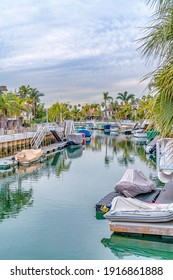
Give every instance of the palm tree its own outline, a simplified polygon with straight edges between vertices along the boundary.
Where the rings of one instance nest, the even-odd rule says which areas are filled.
[[[104,106],[105,104],[104,108],[105,106],[105,116],[107,119],[107,101],[111,102],[110,101],[110,100],[113,101],[113,99],[110,95],[109,97],[109,92],[103,92]]]
[[[128,101],[132,100],[136,97],[135,96],[134,94],[128,94],[127,90],[126,92],[125,90],[124,93],[118,93],[118,95],[116,99],[122,101],[124,103],[128,103]]]
[[[20,96],[16,96],[15,94],[10,93],[8,94],[2,94],[0,97],[0,110],[2,115],[6,117],[16,117],[20,116],[23,111],[27,111],[28,109],[25,105],[25,100],[21,99]]]
[[[28,85],[28,86],[23,85],[20,87],[19,88],[18,94],[23,98],[25,98],[29,96],[31,92],[32,88]]]
[[[37,113],[37,105],[40,101],[40,97],[43,96],[44,96],[44,94],[39,92],[36,88],[30,88],[29,97],[32,101],[33,109],[33,114],[34,118],[36,117]]]
[[[163,135],[170,135],[173,125],[173,97],[172,84],[173,62],[173,55],[172,51],[173,47],[173,6],[173,1],[167,0],[149,0],[148,2],[155,6],[155,10],[154,14],[152,18],[152,24],[146,28],[146,32],[145,36],[140,39],[141,44],[140,48],[143,54],[148,60],[152,58],[159,58],[159,65],[155,71],[148,74],[145,78],[150,78],[149,86],[152,83],[152,93],[154,97],[152,104],[149,109],[149,115],[153,124],[161,131]]]

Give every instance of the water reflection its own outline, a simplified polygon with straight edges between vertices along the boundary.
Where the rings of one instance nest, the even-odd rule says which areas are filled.
[[[114,255],[120,259],[123,259],[129,256],[133,255],[138,257],[141,256],[146,258],[172,260],[173,258],[173,239],[162,239],[162,237],[152,236],[147,235],[142,236],[138,235],[131,236],[125,235],[112,234],[110,238],[104,238],[100,241],[105,247],[109,248]]]
[[[90,145],[85,148],[88,149],[92,149],[93,151],[102,152],[104,148],[105,150],[105,165],[109,166],[110,162],[113,161],[113,160],[116,155],[117,160],[120,165],[120,166],[124,166],[127,168],[130,166],[135,164],[135,159],[136,155],[138,157],[150,167],[156,169],[156,157],[153,155],[147,155],[145,152],[146,144],[146,139],[144,140],[141,139],[137,140],[131,136],[127,136],[120,134],[116,135],[112,134],[106,134],[103,132],[98,131],[94,133],[93,132]]]
[[[0,221],[2,221],[4,219],[11,217],[16,217],[16,213],[17,215],[23,208],[27,207],[32,206],[33,202],[33,198],[32,194],[33,194],[32,188],[28,189],[30,190],[24,190],[26,189],[22,188],[20,178],[17,183],[17,186],[11,185],[9,183],[5,186],[1,186],[0,191]]]
[[[68,158],[72,159],[81,157],[83,152],[83,147],[79,147],[75,148],[68,147],[67,150],[67,154]]]
[[[59,177],[62,172],[69,170],[71,164],[71,160],[68,159],[67,151],[63,151],[55,154],[53,158],[49,158],[46,162],[42,163],[37,163],[30,166],[21,166],[16,170],[9,176],[1,179],[0,182],[1,185],[0,190],[0,220],[2,220],[11,217],[15,217],[23,208],[27,207],[32,206],[34,202],[33,195],[33,190],[30,186],[29,190],[27,190],[23,187],[23,183],[29,179],[31,180],[38,181],[43,175],[49,177],[53,174]]]

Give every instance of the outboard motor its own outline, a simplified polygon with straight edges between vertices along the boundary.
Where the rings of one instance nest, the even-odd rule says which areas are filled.
[[[149,153],[151,154],[156,153],[156,143],[154,146],[149,149]]]

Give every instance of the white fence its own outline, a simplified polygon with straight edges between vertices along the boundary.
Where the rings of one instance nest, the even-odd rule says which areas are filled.
[[[31,138],[34,136],[35,132],[34,131],[32,132],[27,132],[15,134],[4,135],[0,135],[0,143],[9,142],[13,141],[26,139]]]

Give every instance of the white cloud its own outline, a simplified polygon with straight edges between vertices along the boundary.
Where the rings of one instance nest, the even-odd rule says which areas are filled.
[[[134,81],[133,89],[138,94],[143,85],[138,86],[138,81],[147,71],[139,54],[136,50],[137,46],[134,40],[141,35],[138,27],[143,25],[149,15],[148,8],[143,1],[130,0],[68,0],[60,1],[54,0],[36,1],[16,0],[12,2],[11,0],[1,0],[0,5],[1,14],[0,19],[0,73],[8,87],[17,88],[22,84],[29,84],[34,85],[41,91],[46,93],[45,101],[50,100],[50,94],[52,102],[56,99],[57,87],[61,93],[70,100],[80,99],[78,92],[81,91],[81,99],[84,95],[86,100],[99,95],[99,91],[103,91],[107,89],[116,90],[117,86],[114,86],[114,80],[116,85],[122,80],[127,81],[128,77]],[[129,82],[122,84],[122,91],[131,88]],[[13,81],[12,75],[15,77]],[[120,88],[120,82],[118,88]]]

